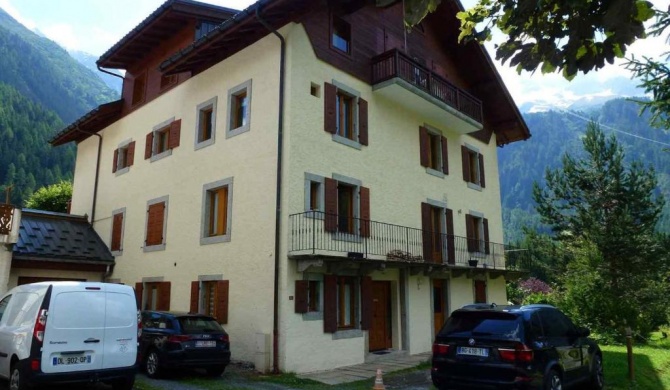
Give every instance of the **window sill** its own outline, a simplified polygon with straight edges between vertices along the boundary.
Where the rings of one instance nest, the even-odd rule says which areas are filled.
[[[115,176],[117,176],[117,177],[126,173],[129,172],[130,166],[119,169],[117,169],[116,173],[115,171]]]
[[[212,145],[215,143],[214,137],[211,138],[197,143],[196,143],[194,147],[194,150],[199,150]]]
[[[250,131],[250,122],[245,125],[234,129],[229,129],[226,133],[226,139],[231,138],[246,132]]]
[[[228,234],[219,236],[201,237],[200,240],[200,245],[208,245],[226,242],[230,242],[231,240],[231,236],[229,232]]]
[[[426,168],[426,173],[441,178],[445,178],[446,175],[442,172],[432,168]]]
[[[339,330],[332,334],[332,340],[349,339],[356,338],[360,338],[364,337],[364,331],[363,331],[359,329],[342,329],[344,330]]]
[[[143,249],[144,252],[150,252],[163,251],[166,249],[166,245],[164,242],[163,244],[148,246],[144,246]]]
[[[302,320],[305,321],[312,321],[323,320],[323,314],[322,310],[317,312],[310,312],[302,314]]]
[[[358,142],[341,136],[337,134],[333,134],[332,137],[333,141],[355,149],[357,150],[361,150],[362,149],[362,145]]]
[[[332,239],[337,241],[341,241],[357,243],[362,243],[363,241],[362,237],[359,235],[350,233],[334,232],[333,235]]]
[[[118,250],[114,251],[115,250],[110,251],[112,255],[116,257],[121,256],[122,256],[123,252],[123,249]]]
[[[467,184],[468,188],[482,192],[482,187],[478,184],[470,182],[467,182]]]
[[[150,159],[150,163],[151,161],[152,163],[159,160],[171,155],[173,150],[169,149],[165,151],[158,154],[152,155]]]

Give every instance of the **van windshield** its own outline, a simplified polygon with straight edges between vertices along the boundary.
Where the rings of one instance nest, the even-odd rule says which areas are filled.
[[[212,333],[223,333],[223,329],[213,318],[207,317],[182,317],[178,319],[181,328],[184,334]]]

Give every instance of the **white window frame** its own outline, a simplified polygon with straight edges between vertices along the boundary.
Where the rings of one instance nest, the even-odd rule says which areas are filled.
[[[118,152],[117,157],[117,169],[114,175],[118,176],[129,172],[130,167],[127,163],[127,153],[129,146],[133,141],[131,138],[120,143],[117,148]],[[126,155],[126,160],[125,158],[126,165],[122,167],[121,163],[123,160],[122,155],[122,151],[125,151]]]
[[[166,233],[168,216],[169,202],[169,195],[164,196],[147,201],[146,209],[144,239],[143,251],[146,252],[163,251],[166,247]],[[148,246],[146,242],[148,231],[149,215],[148,211],[150,206],[156,204],[165,202],[163,222],[163,230],[162,235],[163,239],[161,244],[154,245]]]
[[[153,132],[152,153],[150,160],[152,162],[159,160],[172,154],[172,150],[168,147],[161,153],[157,153],[159,141],[157,134],[163,130],[167,128],[168,136],[168,144],[169,146],[169,136],[171,123],[175,121],[175,117],[171,117],[173,118],[168,119],[153,127],[152,132]]]
[[[227,124],[226,138],[231,138],[240,134],[250,131],[251,120],[252,96],[252,79],[250,79],[232,88],[228,92],[227,113],[228,117]],[[242,126],[236,128],[232,128],[232,123],[233,115],[232,111],[233,105],[233,98],[241,93],[242,91],[246,91],[248,101],[246,115],[246,123]]]
[[[232,241],[231,240],[233,215],[232,211],[233,203],[233,188],[234,181],[232,176],[231,177],[203,185],[201,217],[202,216],[201,224],[200,245],[206,245]],[[226,232],[224,235],[214,236],[209,236],[208,233],[209,220],[210,216],[209,211],[210,207],[209,206],[210,200],[208,195],[210,191],[222,188],[223,187],[228,187],[227,211],[226,220]]]
[[[218,95],[208,100],[199,104],[196,108],[196,124],[195,133],[194,150],[202,149],[215,143],[217,115],[217,111]],[[200,141],[202,134],[201,122],[203,118],[203,112],[210,109],[211,109],[212,115],[212,123],[211,136],[209,139]]]

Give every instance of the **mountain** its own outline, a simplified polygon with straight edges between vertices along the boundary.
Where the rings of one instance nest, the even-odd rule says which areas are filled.
[[[65,124],[71,122],[100,103],[118,99],[118,93],[108,88],[98,76],[71,57],[66,51],[53,41],[39,36],[26,28],[0,9],[0,81],[17,89],[22,95],[55,111]]]
[[[73,177],[75,148],[72,144],[52,149],[47,141],[58,131],[101,103],[118,99],[119,93],[107,87],[97,75],[75,60],[62,48],[52,41],[29,30],[0,9],[0,192],[9,185],[13,185],[11,202],[20,206],[32,192],[40,187]]]
[[[562,166],[561,159],[566,152],[572,155],[579,155],[583,153],[581,138],[590,119],[597,120],[605,132],[615,134],[619,142],[624,148],[628,162],[637,160],[655,168],[658,179],[658,194],[666,198],[667,203],[657,229],[670,233],[670,141],[670,132],[649,127],[649,115],[639,116],[640,108],[636,103],[626,99],[615,99],[605,103],[599,108],[593,108],[587,112],[579,111],[558,110],[523,114],[533,136],[530,140],[509,145],[499,150],[499,165],[503,211],[503,219],[506,241],[516,241],[522,237],[521,227],[526,226],[539,230],[547,230],[541,224],[538,216],[535,212],[532,197],[532,186],[535,181],[543,186],[545,169],[557,169]]]
[[[72,57],[102,79],[102,80],[109,88],[113,90],[119,95],[121,94],[122,86],[122,79],[99,71],[96,64],[98,57],[82,51],[73,50],[68,52]],[[110,70],[110,71],[122,77],[124,76],[117,70]]]

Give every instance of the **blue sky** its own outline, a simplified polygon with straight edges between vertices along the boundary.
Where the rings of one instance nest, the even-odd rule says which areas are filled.
[[[163,3],[164,0],[52,0],[0,0],[0,7],[29,28],[38,30],[51,39],[70,50],[80,50],[96,55],[103,53]],[[617,95],[630,88],[630,74],[620,66],[613,65],[587,75],[578,77],[572,82],[568,82],[557,74],[545,75],[524,73],[518,76],[515,71],[507,67],[498,65],[498,69],[518,105],[528,104],[533,101],[536,105],[565,106],[577,100],[603,96]],[[664,37],[638,41],[630,50],[638,56],[644,55],[658,57],[664,51],[670,50],[670,45],[665,43]],[[253,3],[253,0],[204,0],[205,2],[237,9],[242,9]],[[668,0],[652,0],[657,7],[668,7]],[[474,0],[464,0],[466,6],[474,4]]]

